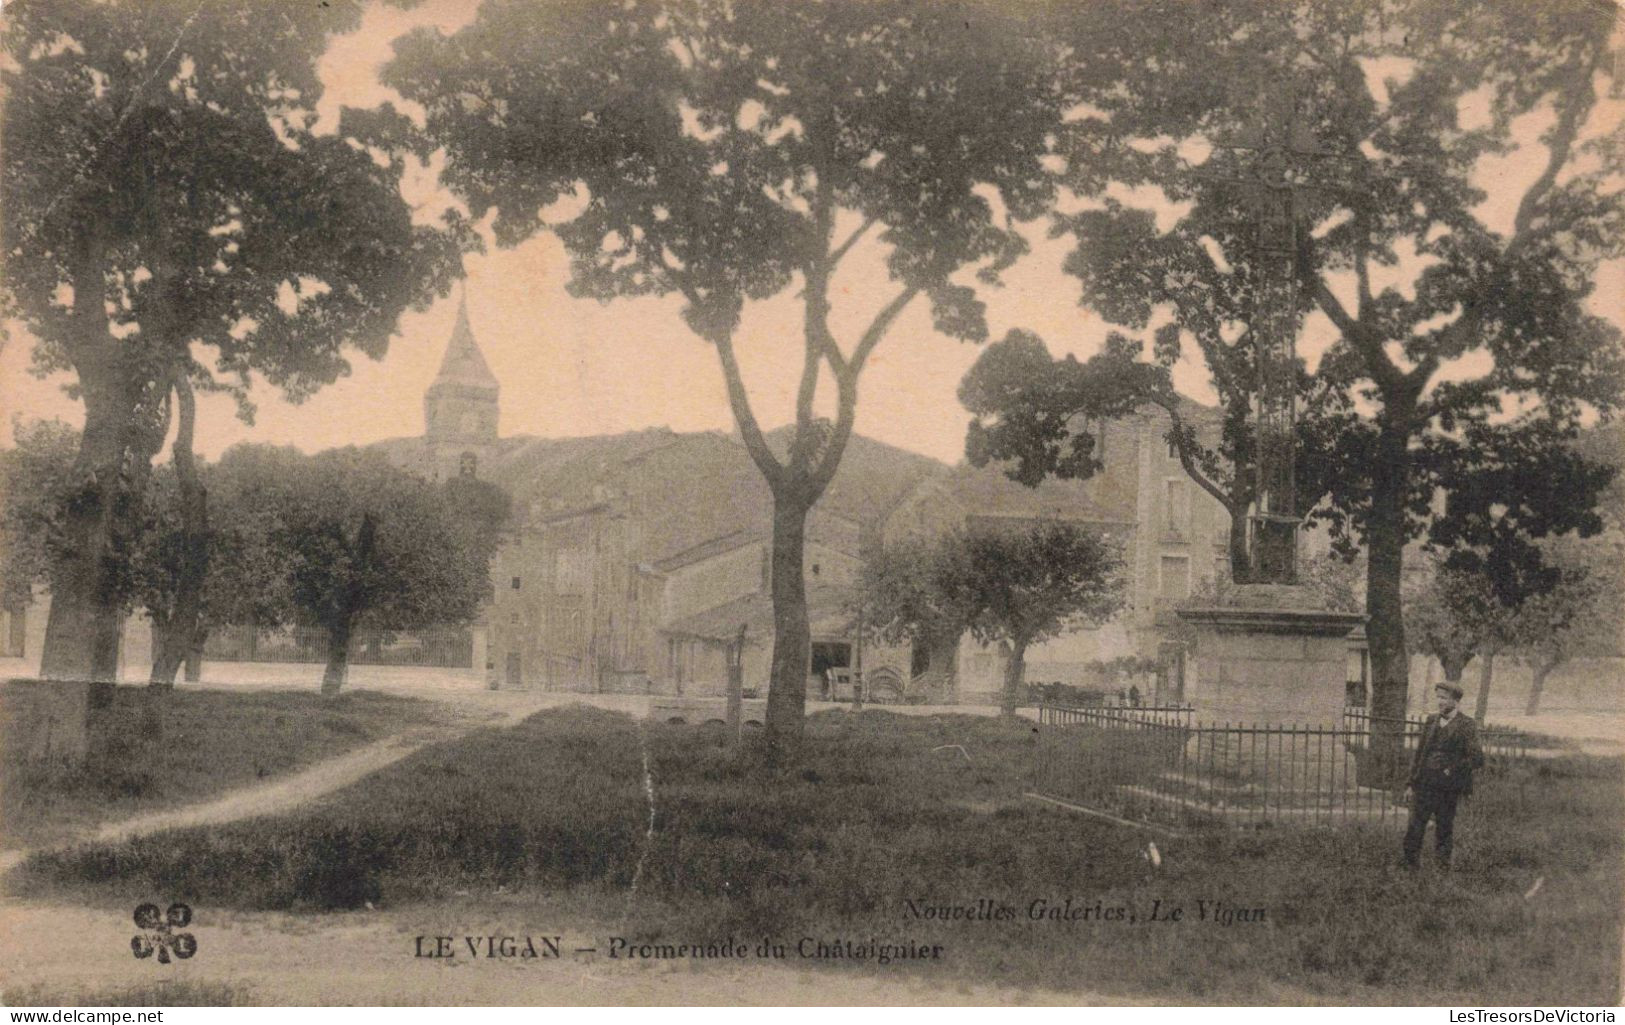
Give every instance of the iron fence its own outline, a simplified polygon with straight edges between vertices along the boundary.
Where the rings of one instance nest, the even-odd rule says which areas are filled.
[[[1088,725],[1108,728],[1122,722],[1135,723],[1139,722],[1186,727],[1193,726],[1194,707],[1187,705],[1139,706],[1096,706],[1042,705],[1040,709],[1041,721],[1051,721],[1055,725]],[[1051,719],[1043,720],[1047,714]]]
[[[1148,709],[1087,709],[1040,707],[1040,742],[1034,789],[1041,796],[1137,822],[1181,828],[1275,824],[1332,825],[1354,822],[1404,822],[1408,816],[1404,787],[1422,728],[1421,721],[1379,719],[1355,712],[1333,727],[1193,722],[1189,709],[1137,716]],[[1523,739],[1507,730],[1484,737],[1487,764],[1478,777],[1484,786],[1513,785],[1508,779],[1523,758]]]
[[[1374,716],[1357,707],[1343,710],[1342,728],[1353,733],[1371,733],[1396,732],[1402,733],[1409,751],[1419,742],[1425,719]],[[1494,772],[1491,767],[1504,765],[1506,759],[1523,758],[1526,754],[1529,743],[1528,735],[1514,728],[1479,725],[1479,741],[1487,756],[1486,770]],[[1396,727],[1403,722],[1403,731]]]

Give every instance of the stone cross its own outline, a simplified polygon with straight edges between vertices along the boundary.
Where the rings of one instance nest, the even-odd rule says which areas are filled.
[[[1220,147],[1252,153],[1241,176],[1202,175],[1244,187],[1252,213],[1255,289],[1252,323],[1257,381],[1253,406],[1255,429],[1255,501],[1249,530],[1250,578],[1254,583],[1289,584],[1296,580],[1296,534],[1299,523],[1294,479],[1297,310],[1296,303],[1296,267],[1300,194],[1303,190],[1336,187],[1335,181],[1311,180],[1311,169],[1337,157],[1317,149],[1313,133],[1304,121],[1296,90],[1278,83],[1267,89],[1258,122],[1235,141]]]

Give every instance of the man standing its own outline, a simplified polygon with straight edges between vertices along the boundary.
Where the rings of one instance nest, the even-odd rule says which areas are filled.
[[[1435,688],[1439,711],[1426,719],[1407,786],[1413,793],[1410,819],[1403,846],[1406,867],[1417,868],[1428,820],[1435,820],[1437,850],[1441,866],[1448,869],[1452,851],[1454,819],[1458,800],[1471,792],[1473,772],[1485,764],[1474,719],[1457,710],[1464,691],[1459,685],[1446,680]]]

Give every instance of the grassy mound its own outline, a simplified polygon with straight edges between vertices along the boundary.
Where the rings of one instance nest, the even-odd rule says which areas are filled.
[[[336,756],[410,727],[442,720],[446,713],[432,702],[360,691],[325,699],[315,692],[173,691],[153,703],[145,687],[118,687],[111,707],[91,713],[89,759],[74,771],[37,772],[7,762],[0,751],[0,847],[13,848],[43,845],[106,821],[201,800]]]

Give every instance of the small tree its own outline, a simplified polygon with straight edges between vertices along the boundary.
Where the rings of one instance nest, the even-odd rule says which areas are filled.
[[[1452,567],[1441,553],[1429,551],[1408,574],[1404,591],[1405,629],[1414,638],[1419,650],[1439,661],[1447,682],[1460,685],[1466,665],[1505,634],[1508,615],[1482,574]]]
[[[887,550],[865,567],[863,592],[867,615],[883,634],[926,642],[967,631],[980,643],[1005,647],[1008,658],[1001,698],[1001,713],[1013,716],[1020,701],[1026,649],[1077,626],[1102,624],[1123,608],[1125,601],[1121,553],[1114,544],[1078,526],[1062,522],[1046,522],[1027,529],[959,529],[931,542],[911,541]]]
[[[132,562],[133,591],[153,626],[153,665],[149,685],[171,687],[181,664],[187,664],[188,680],[196,680],[203,647],[212,630],[225,625],[271,625],[290,622],[294,616],[288,569],[289,552],[282,547],[281,514],[287,503],[288,481],[304,457],[290,450],[251,445],[235,446],[214,466],[191,467],[183,430],[174,462],[155,471],[148,512]]]
[[[403,630],[472,620],[490,593],[489,562],[499,535],[459,514],[447,491],[397,468],[379,454],[346,449],[307,458],[291,453],[278,454],[292,472],[278,497],[277,546],[285,553],[291,599],[297,620],[324,627],[330,648],[322,685],[323,694],[337,694],[346,680],[351,642],[358,629],[369,626]]]
[[[14,447],[0,452],[0,586],[5,609],[16,615],[32,603],[34,586],[51,584],[53,566],[59,561],[65,541],[64,522],[68,497],[67,482],[79,443],[79,432],[58,421],[23,422],[19,417],[13,421]]]
[[[1552,672],[1575,657],[1618,656],[1625,648],[1622,631],[1625,620],[1625,544],[1618,533],[1608,533],[1592,539],[1561,538],[1547,547],[1562,575],[1557,585],[1544,594],[1533,597],[1517,610],[1512,621],[1512,647],[1518,657],[1530,665],[1533,675],[1524,714],[1537,715],[1547,678]]]

